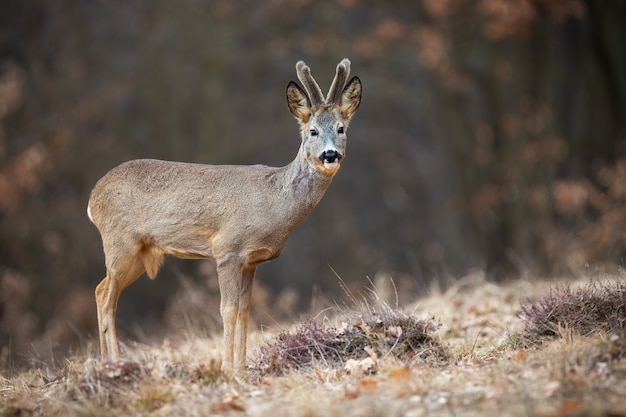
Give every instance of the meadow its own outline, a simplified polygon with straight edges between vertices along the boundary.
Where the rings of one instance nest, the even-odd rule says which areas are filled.
[[[586,277],[573,282],[521,280],[504,284],[488,283],[480,273],[463,278],[442,292],[433,287],[430,294],[407,306],[394,305],[394,293],[387,300],[375,289],[366,289],[361,295],[347,293],[345,304],[321,311],[317,316],[251,332],[249,368],[246,376],[232,377],[220,373],[220,333],[205,338],[191,332],[171,336],[151,346],[132,342],[123,346],[124,361],[116,364],[99,361],[97,350],[89,348],[56,364],[36,363],[25,369],[4,370],[0,382],[0,416],[108,416],[112,415],[189,416],[237,415],[258,416],[446,416],[450,415],[493,416],[626,416],[626,284],[621,276]]]

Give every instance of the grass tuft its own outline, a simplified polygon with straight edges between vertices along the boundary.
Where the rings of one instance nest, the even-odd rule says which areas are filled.
[[[391,308],[379,298],[375,298],[375,304],[362,302],[360,308],[352,311],[338,327],[322,324],[313,319],[303,321],[291,332],[282,332],[259,348],[257,355],[253,360],[253,370],[260,375],[272,374],[281,375],[290,370],[310,367],[317,362],[325,363],[327,367],[338,368],[343,367],[349,359],[363,359],[369,357],[382,358],[391,356],[405,362],[420,361],[437,364],[448,359],[448,350],[432,334],[441,326],[432,319],[421,320],[405,313]]]
[[[550,290],[548,294],[535,302],[522,305],[518,315],[524,322],[525,326],[521,336],[529,342],[536,342],[561,336],[564,330],[587,336],[601,332],[624,334],[626,330],[626,285],[623,281],[598,283],[593,280],[584,286],[574,289],[569,286],[562,286]]]
[[[92,368],[88,368],[77,378],[76,383],[71,386],[67,393],[68,399],[76,401],[82,398],[92,398],[94,402],[101,404],[99,405],[112,404],[116,404],[119,398],[121,393],[135,390],[139,385],[147,372],[140,365],[134,362],[126,361],[117,363],[111,362],[104,362],[100,366]]]

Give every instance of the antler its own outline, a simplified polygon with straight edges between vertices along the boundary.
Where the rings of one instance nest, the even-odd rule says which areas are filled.
[[[350,65],[351,63],[349,59],[345,58],[337,65],[336,74],[330,88],[326,99],[326,103],[331,104],[340,104],[343,89],[350,72]]]
[[[296,69],[298,78],[302,83],[308,94],[313,108],[316,108],[323,104],[324,104],[323,94],[319,86],[312,76],[310,72],[310,68],[302,61],[298,61],[296,65]]]
[[[349,59],[345,58],[337,65],[335,76],[325,100],[319,86],[312,76],[309,67],[302,61],[298,61],[296,65],[297,76],[303,85],[309,96],[311,103],[311,107],[316,108],[323,104],[340,104],[344,86],[350,73],[350,67],[351,63]]]

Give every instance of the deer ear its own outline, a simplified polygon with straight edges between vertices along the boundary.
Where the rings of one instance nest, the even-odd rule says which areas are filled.
[[[311,115],[311,103],[309,98],[307,95],[295,82],[291,81],[287,87],[287,100],[290,111],[301,123],[306,123],[309,119]]]
[[[350,119],[354,113],[360,105],[361,100],[362,86],[361,82],[359,78],[355,76],[350,80],[344,88],[341,95],[340,109],[342,116],[346,119]]]

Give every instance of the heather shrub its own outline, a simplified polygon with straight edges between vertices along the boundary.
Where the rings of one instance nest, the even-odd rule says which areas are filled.
[[[539,341],[546,338],[554,338],[559,336],[564,329],[586,336],[591,335],[600,331],[623,334],[626,326],[626,285],[623,281],[598,283],[593,280],[584,286],[574,289],[570,286],[561,286],[551,289],[549,293],[535,302],[529,302],[522,305],[518,315],[526,324],[522,336],[531,341]]]
[[[253,369],[261,374],[283,374],[286,370],[309,367],[316,362],[323,362],[327,367],[340,368],[350,359],[377,358],[392,356],[404,362],[419,361],[437,364],[448,359],[448,350],[432,335],[440,326],[433,318],[422,320],[390,307],[378,297],[373,305],[364,301],[359,308],[354,310],[340,319],[341,324],[336,326],[310,319],[302,322],[292,331],[283,331],[260,347],[253,361]]]

